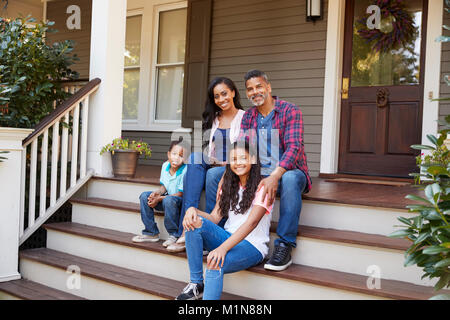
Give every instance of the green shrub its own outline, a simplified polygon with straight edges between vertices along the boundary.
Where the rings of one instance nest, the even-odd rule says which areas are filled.
[[[45,34],[54,31],[49,28],[55,23],[37,23],[33,25],[34,19],[28,17],[23,19],[19,18],[12,20],[0,18],[0,126],[11,127],[29,128],[33,127],[44,117],[53,110],[54,100],[59,104],[70,95],[63,90],[61,80],[70,80],[78,78],[78,73],[69,68],[78,58],[73,54],[74,42],[69,40],[50,44],[45,43]]]
[[[405,238],[413,243],[405,253],[405,266],[416,265],[424,270],[423,278],[439,279],[435,286],[435,291],[450,287],[450,172],[450,152],[445,142],[447,135],[450,130],[450,116],[446,116],[445,122],[440,123],[443,127],[438,136],[428,135],[428,140],[432,143],[428,145],[413,145],[412,148],[422,150],[428,150],[428,155],[423,154],[417,157],[417,162],[422,172],[411,174],[424,190],[424,196],[409,195],[405,198],[419,202],[406,207],[412,212],[418,213],[414,218],[401,217],[397,219],[403,224],[402,229],[390,234],[394,238]],[[440,295],[440,299],[450,299],[450,295]]]

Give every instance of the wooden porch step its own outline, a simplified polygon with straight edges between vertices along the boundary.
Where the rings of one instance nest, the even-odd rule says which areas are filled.
[[[0,291],[23,300],[84,300],[86,299],[58,290],[54,289],[38,283],[29,280],[23,279],[0,283]]]
[[[359,232],[338,230],[308,226],[299,226],[297,235],[316,239],[368,246],[388,249],[401,250],[405,250],[410,246],[410,242],[404,239],[393,239],[386,236],[362,233]],[[71,199],[71,202],[81,204],[105,208],[127,211],[135,213],[140,213],[139,204],[135,203],[97,198],[88,198],[86,199]],[[277,224],[276,222],[272,222],[271,227],[271,232],[276,232]],[[163,212],[155,212],[156,215],[163,215]]]
[[[185,283],[142,272],[132,270],[92,260],[45,248],[27,250],[20,252],[20,258],[33,261],[64,270],[71,265],[77,265],[80,269],[82,275],[131,289],[154,295],[166,299],[175,299],[186,285]],[[227,300],[248,300],[248,298],[227,293],[223,293],[222,299]]]
[[[421,195],[422,191],[412,186],[413,179],[401,179],[401,181],[410,181],[411,185],[407,186],[394,186],[378,185],[355,183],[339,183],[326,181],[331,177],[325,175],[324,177],[312,177],[312,188],[310,192],[302,196],[304,200],[354,205],[367,206],[383,208],[401,209],[406,211],[405,206],[414,202],[404,198],[408,194]],[[135,178],[111,178],[95,177],[94,180],[104,180],[142,184],[147,184],[159,185],[160,166],[146,165],[139,165],[137,171]],[[387,181],[399,181],[399,179],[393,178],[386,178]],[[372,177],[364,177],[367,179],[375,179]]]
[[[392,299],[428,299],[436,294],[431,287],[416,285],[400,281],[381,279],[381,289],[372,290],[367,287],[367,283],[368,277],[360,275],[313,267],[294,264],[286,270],[281,272],[273,272],[265,270],[262,264],[247,270],[251,272],[268,276],[281,278],[333,288],[361,293],[369,295]],[[186,258],[186,253],[170,253],[158,243],[133,243],[131,240],[132,234],[107,229],[103,229],[89,226],[72,223],[57,223],[45,225],[45,229],[72,234],[78,236],[116,244],[123,246]]]

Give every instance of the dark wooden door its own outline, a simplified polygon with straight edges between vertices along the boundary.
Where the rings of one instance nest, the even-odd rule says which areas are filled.
[[[346,12],[343,75],[343,88],[341,104],[341,118],[339,156],[339,173],[384,176],[406,177],[409,173],[417,171],[415,160],[416,153],[409,145],[420,143],[422,122],[423,81],[424,51],[425,47],[427,0],[402,0],[398,1],[366,0],[347,0],[346,5]]]

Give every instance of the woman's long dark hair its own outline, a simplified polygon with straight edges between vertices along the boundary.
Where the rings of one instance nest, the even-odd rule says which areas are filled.
[[[224,77],[215,77],[210,83],[208,87],[207,100],[206,98],[205,109],[202,115],[203,120],[202,127],[203,130],[211,129],[215,118],[220,115],[222,110],[215,104],[214,99],[214,89],[217,85],[221,84],[225,84],[230,90],[235,92],[235,96],[233,99],[234,104],[237,109],[243,109],[240,103],[240,96],[237,87],[231,79]]]
[[[231,208],[236,214],[244,214],[251,206],[253,201],[259,184],[261,180],[261,168],[259,159],[257,153],[256,148],[251,148],[248,142],[240,141],[233,144],[230,151],[235,149],[244,148],[251,158],[253,155],[256,159],[256,163],[252,164],[248,179],[247,180],[241,201],[239,203],[239,197],[240,181],[239,176],[232,171],[229,162],[226,166],[226,170],[224,174],[224,178],[221,190],[222,190],[220,198],[219,206],[222,217],[228,218],[228,213]]]

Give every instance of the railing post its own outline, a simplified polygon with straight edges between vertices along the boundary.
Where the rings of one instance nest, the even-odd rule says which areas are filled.
[[[22,162],[22,154],[25,152],[22,146],[22,140],[30,134],[33,130],[29,129],[9,128],[0,127],[0,151],[10,151],[4,155],[7,159],[0,163],[0,282],[8,281],[21,278],[18,272],[18,257],[21,204]]]

